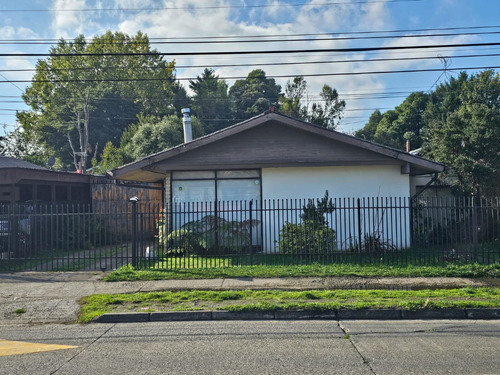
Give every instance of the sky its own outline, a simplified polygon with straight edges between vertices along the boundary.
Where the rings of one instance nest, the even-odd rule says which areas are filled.
[[[81,33],[89,38],[110,31],[122,31],[132,36],[141,31],[149,36],[153,48],[166,53],[165,60],[176,60],[176,76],[187,89],[189,81],[202,73],[204,67],[212,68],[232,86],[236,78],[244,78],[253,69],[261,68],[283,88],[295,76],[302,75],[308,83],[307,103],[319,100],[318,94],[325,83],[333,87],[346,102],[346,111],[336,130],[349,133],[364,126],[375,109],[385,112],[396,107],[413,91],[428,92],[463,69],[472,74],[483,68],[500,68],[500,1],[494,0],[175,0],[1,0],[0,5],[0,136],[17,128],[15,112],[28,109],[21,96],[32,77],[37,60],[44,57],[12,56],[8,54],[47,53],[58,38],[73,39]],[[310,50],[315,49],[336,49],[332,52],[193,56],[168,56],[174,52]],[[352,51],[353,48],[370,48],[431,45],[435,48]],[[497,43],[499,45],[448,47],[444,45],[480,44]],[[225,40],[237,43],[212,43]],[[266,39],[278,42],[262,42]],[[292,39],[308,39],[299,42]]]

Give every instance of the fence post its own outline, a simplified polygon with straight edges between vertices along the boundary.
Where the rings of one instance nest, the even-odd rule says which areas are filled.
[[[360,260],[361,260],[362,246],[362,239],[361,220],[361,215],[360,198],[357,198],[357,216],[358,236],[358,244],[360,256]]]
[[[408,214],[409,222],[409,231],[410,241],[409,245],[410,247],[414,246],[414,238],[415,240],[414,231],[414,219],[415,213],[413,207],[413,197],[409,197],[408,199],[408,203],[409,215]]]
[[[250,227],[249,231],[250,231],[249,245],[250,261],[250,265],[253,265],[253,249],[252,245],[253,233],[253,228],[252,230],[253,224],[252,210],[253,206],[253,199],[251,199],[249,203],[249,211],[250,223]]]
[[[477,212],[478,208],[477,201],[477,197],[473,196],[471,204],[472,208],[472,235],[473,243],[474,261],[477,261],[478,255],[477,257],[478,251],[478,221]]]
[[[132,203],[132,267],[136,268],[137,264],[137,236],[138,232],[137,217],[137,202],[139,201],[138,197],[134,196],[128,200]]]

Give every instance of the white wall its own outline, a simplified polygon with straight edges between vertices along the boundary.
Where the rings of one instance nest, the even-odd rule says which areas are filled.
[[[381,241],[398,248],[409,247],[409,208],[397,208],[401,204],[407,206],[410,193],[410,179],[408,174],[402,174],[400,166],[337,166],[339,167],[262,168],[262,196],[264,208],[274,208],[272,212],[264,209],[262,224],[266,226],[263,242],[265,251],[276,251],[276,245],[279,240],[279,232],[286,222],[296,223],[300,221],[301,208],[309,198],[322,198],[328,189],[330,198],[334,198],[337,209],[327,219],[329,226],[337,233],[337,249],[348,250],[358,243],[360,236],[362,243],[365,235],[379,236]],[[366,198],[361,200],[359,208],[357,198]],[[302,201],[295,201],[299,199],[307,199]]]
[[[409,175],[401,173],[401,166],[337,166],[339,167],[289,168],[270,168],[262,169],[262,196],[263,200],[272,199],[289,199],[322,198],[327,189],[331,198],[350,197],[410,197]]]

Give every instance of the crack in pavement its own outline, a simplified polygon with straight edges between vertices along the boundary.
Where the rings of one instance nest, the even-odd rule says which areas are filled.
[[[68,364],[86,350],[91,346],[93,345],[105,335],[113,328],[117,325],[113,324],[100,335],[91,342],[85,346],[82,346],[80,350],[71,357],[52,372],[51,371],[50,375],[53,375],[60,371],[64,366]]]
[[[347,338],[355,350],[359,355],[363,361],[364,365],[365,363],[369,369],[371,373],[376,375],[376,373],[372,367],[368,359],[362,354],[360,350],[350,336],[351,336],[348,329],[342,325],[340,321],[338,322],[337,323],[339,328],[344,332],[346,340]]]

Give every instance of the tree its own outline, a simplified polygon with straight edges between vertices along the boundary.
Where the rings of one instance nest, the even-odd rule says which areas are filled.
[[[288,81],[285,90],[285,95],[280,98],[281,112],[290,116],[302,119],[326,128],[334,129],[342,117],[342,114],[345,108],[345,101],[339,99],[338,92],[325,83],[320,94],[322,103],[303,103],[304,99],[307,95],[307,81],[302,77],[298,75],[292,82]]]
[[[229,95],[231,103],[231,109],[233,114],[233,118],[237,120],[242,120],[250,118],[259,114],[267,110],[273,106],[277,107],[281,90],[281,86],[276,84],[274,79],[267,78],[265,72],[259,68],[250,72],[246,79],[236,81],[229,91]]]
[[[381,112],[377,108],[372,114],[369,119],[368,123],[362,128],[354,132],[354,134],[356,137],[371,141],[374,141],[375,135],[378,125],[381,121],[383,116]]]
[[[176,116],[172,115],[157,121],[151,118],[141,119],[137,130],[130,140],[130,151],[134,159],[138,159],[184,143],[183,126],[182,119]],[[191,117],[192,123],[193,138],[197,138],[203,135],[202,126],[195,116]]]
[[[139,32],[134,38],[120,32],[114,33],[109,32],[88,42],[82,34],[73,41],[60,40],[58,44],[50,49],[50,57],[38,61],[32,84],[26,89],[23,98],[32,110],[18,113],[18,120],[26,132],[37,134],[42,145],[67,169],[72,163],[75,169],[86,171],[90,157],[98,155],[99,147],[110,141],[117,143],[124,129],[136,120],[136,116],[141,113],[163,116],[174,112],[173,99],[179,89],[176,85],[174,74],[174,63],[167,63],[155,50],[151,50],[148,37]]]
[[[48,159],[48,155],[45,150],[41,147],[35,138],[25,133],[22,128],[17,128],[13,131],[8,133],[4,136],[0,136],[0,155],[10,157],[27,161],[38,165],[45,166]]]
[[[192,98],[192,112],[202,123],[206,133],[210,133],[226,127],[230,124],[230,104],[228,94],[228,87],[227,83],[216,75],[213,69],[205,68],[201,76],[197,76],[196,80],[191,80],[189,86],[194,94]]]
[[[167,149],[183,143],[184,139],[182,119],[174,115],[159,119],[153,116],[140,116],[138,122],[133,124],[123,133],[119,147],[115,146],[109,141],[104,148],[101,161],[93,160],[94,172],[99,173],[104,173],[125,164],[141,158]],[[192,116],[192,124],[193,138],[198,138],[204,134],[202,125],[195,116]]]
[[[312,123],[330,129],[334,129],[342,117],[342,114],[346,104],[344,100],[340,100],[337,90],[325,84],[322,89],[320,96],[324,104],[313,103],[310,110],[307,110],[307,120]]]
[[[410,141],[411,148],[419,148],[422,143],[422,130],[425,124],[423,116],[429,101],[429,95],[422,92],[416,92],[409,95],[402,103],[393,110],[386,111],[383,115],[379,110],[373,112],[367,124],[361,129],[355,132],[356,136],[395,148],[401,149],[405,149],[406,141]]]
[[[303,111],[307,112],[307,108],[303,106],[303,99],[307,92],[307,82],[302,76],[298,76],[293,78],[293,82],[288,81],[285,88],[285,95],[280,98],[281,112],[289,116],[297,118],[305,119],[306,115]]]
[[[354,133],[355,136],[399,149],[405,149],[406,141],[410,141],[411,148],[419,148],[422,144],[422,129],[425,127],[424,114],[430,99],[429,95],[422,92],[416,92],[409,95],[402,103],[393,110],[389,110],[382,114],[379,110],[375,110],[370,117],[368,122],[365,126]]]
[[[455,186],[460,193],[472,194],[477,196],[500,193],[500,79],[498,74],[488,70],[469,77],[463,72],[460,77],[438,87],[434,99],[439,98],[428,110],[426,114],[427,123],[425,131],[426,141],[423,151],[425,155],[450,166],[457,179]]]

